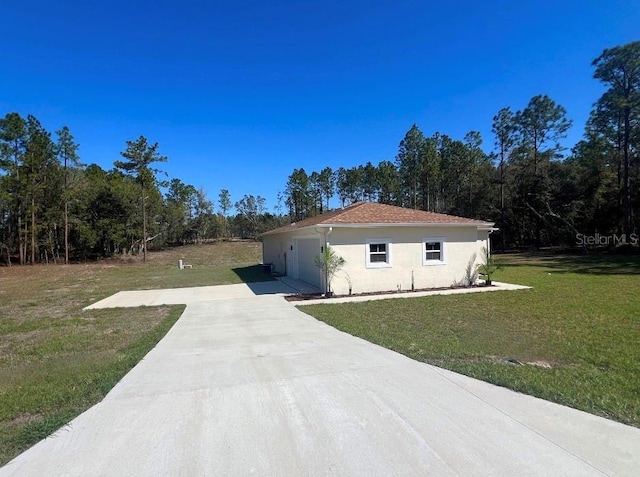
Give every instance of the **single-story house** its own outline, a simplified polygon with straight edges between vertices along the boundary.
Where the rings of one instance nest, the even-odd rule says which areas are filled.
[[[331,284],[331,290],[337,294],[348,294],[351,283],[353,293],[406,290],[426,288],[448,287],[464,279],[466,267],[474,256],[476,263],[482,263],[484,246],[489,250],[489,235],[495,228],[491,222],[368,202],[358,202],[344,208],[335,210],[263,233],[263,263],[272,265],[277,273],[307,282],[325,291],[324,273],[315,265],[315,257],[329,247],[346,262],[336,274]]]

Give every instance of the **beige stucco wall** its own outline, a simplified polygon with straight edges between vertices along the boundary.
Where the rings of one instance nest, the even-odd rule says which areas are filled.
[[[488,233],[475,227],[445,226],[422,227],[340,228],[334,227],[328,238],[331,247],[346,260],[346,264],[336,275],[332,283],[332,289],[337,294],[348,294],[349,288],[347,274],[352,284],[352,293],[411,289],[412,273],[415,289],[425,288],[448,287],[463,279],[465,268],[474,254],[476,254],[476,264],[482,261],[482,248],[487,246]],[[286,273],[285,254],[288,242],[301,233],[289,232],[263,238],[263,257],[265,263],[274,263],[277,272]],[[386,268],[367,268],[368,239],[390,240],[391,267]],[[423,265],[423,239],[437,237],[444,237],[445,264]],[[307,229],[303,234],[318,236],[324,243],[324,236]]]
[[[263,250],[263,264],[272,263],[274,266],[276,271],[281,274],[285,274],[285,263],[286,241],[284,240],[282,235],[277,235],[273,236],[266,236],[262,238]]]
[[[263,263],[273,263],[276,272],[283,275],[290,271],[287,270],[286,259],[286,255],[288,243],[298,237],[322,237],[312,229],[288,232],[275,235],[271,235],[263,236],[262,240],[263,244]]]
[[[473,255],[476,254],[476,263],[480,263],[482,247],[486,244],[487,233],[472,227],[391,227],[376,229],[353,228],[349,229],[335,229],[330,237],[330,242],[335,251],[347,261],[342,271],[338,272],[332,283],[332,288],[336,294],[348,294],[347,272],[351,281],[353,293],[395,290],[410,290],[412,285],[412,272],[415,289],[425,288],[448,287],[463,278],[465,269]],[[367,268],[366,262],[367,250],[366,243],[368,239],[390,240],[391,266],[387,268]],[[423,265],[423,239],[437,237],[444,237],[445,264]]]

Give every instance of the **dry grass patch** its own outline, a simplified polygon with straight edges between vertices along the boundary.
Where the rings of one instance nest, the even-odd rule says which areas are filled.
[[[81,311],[84,307],[121,290],[179,287],[236,283],[268,279],[260,270],[261,245],[253,242],[227,242],[208,245],[182,247],[149,254],[147,263],[131,258],[65,266],[47,265],[0,268],[0,465],[51,433],[100,400],[166,333],[182,313],[183,306]],[[178,271],[177,262],[180,258],[193,265],[193,269]]]

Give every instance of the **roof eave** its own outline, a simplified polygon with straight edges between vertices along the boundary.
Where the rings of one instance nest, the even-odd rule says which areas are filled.
[[[310,229],[337,227],[344,228],[349,228],[402,227],[475,227],[480,230],[497,230],[492,222],[465,223],[429,222],[415,223],[410,223],[323,223],[299,227],[292,227],[289,229],[283,228],[263,233],[262,236],[269,235],[275,235],[283,233],[302,231]]]
[[[342,223],[320,224],[315,227],[337,227],[360,228],[385,227],[423,227],[427,226],[448,227],[466,227],[489,228],[493,228],[494,223],[486,222],[471,223],[451,222],[412,222],[408,223]]]

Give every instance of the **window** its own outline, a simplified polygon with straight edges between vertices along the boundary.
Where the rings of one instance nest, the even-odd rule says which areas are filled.
[[[441,254],[441,242],[425,242],[426,256],[426,261],[433,260],[441,260],[442,255]]]
[[[431,237],[423,239],[422,252],[423,265],[437,265],[446,263],[445,260],[445,245],[443,237]]]
[[[370,262],[374,263],[375,262],[387,262],[387,250],[386,243],[377,243],[373,244],[369,244]]]
[[[389,239],[368,239],[366,243],[366,268],[380,268],[391,267],[391,245]]]

